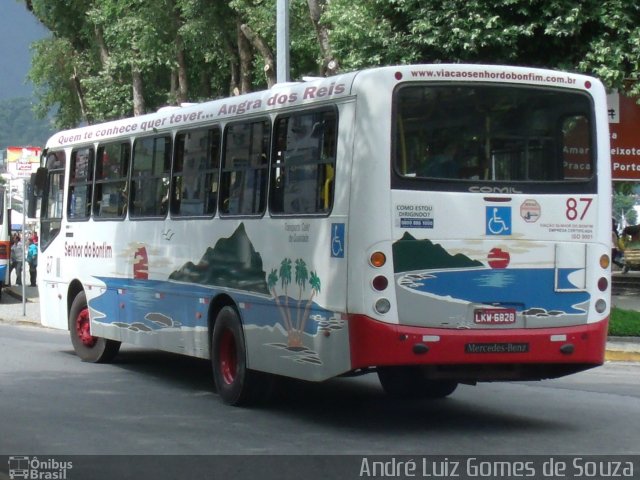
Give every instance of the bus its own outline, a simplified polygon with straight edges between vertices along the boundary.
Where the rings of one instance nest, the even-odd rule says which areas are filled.
[[[10,284],[11,247],[11,213],[7,190],[4,186],[0,186],[0,300],[2,297],[2,291],[4,287]]]
[[[605,89],[597,79],[577,74],[519,67],[451,64],[382,67],[296,83],[281,84],[265,91],[178,107],[166,107],[154,113],[55,133],[48,141],[34,187],[41,197],[39,282],[43,325],[69,330],[74,349],[83,362],[112,361],[122,342],[211,360],[216,391],[224,403],[237,406],[260,400],[278,376],[320,382],[339,376],[377,373],[383,390],[393,396],[433,398],[449,396],[460,383],[556,378],[603,364],[610,304],[610,260],[611,178]]]

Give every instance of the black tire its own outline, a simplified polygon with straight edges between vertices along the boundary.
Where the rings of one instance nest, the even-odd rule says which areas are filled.
[[[76,353],[84,362],[99,363],[107,363],[112,361],[118,353],[120,346],[120,342],[99,337],[95,337],[90,334],[89,312],[86,300],[85,292],[81,292],[75,297],[70,310],[68,322],[71,340],[73,346]]]
[[[446,397],[455,391],[458,385],[456,381],[442,380],[432,380],[425,378],[423,370],[419,367],[415,366],[407,367],[379,367],[377,370],[379,380],[385,392],[391,396],[398,398],[421,398],[436,399]]]
[[[270,395],[273,382],[272,376],[248,369],[246,361],[246,349],[242,327],[238,312],[232,306],[225,306],[218,314],[213,328],[211,344],[211,357],[214,379],[217,392],[225,404],[236,406],[241,406],[255,404],[266,400]]]

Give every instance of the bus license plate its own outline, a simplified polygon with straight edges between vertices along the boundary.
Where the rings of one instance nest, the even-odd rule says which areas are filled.
[[[474,322],[477,324],[489,324],[493,325],[508,324],[512,324],[516,322],[516,309],[511,309],[488,308],[484,309],[478,309],[474,310]]]

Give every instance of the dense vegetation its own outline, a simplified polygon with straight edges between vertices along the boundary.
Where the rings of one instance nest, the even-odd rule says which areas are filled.
[[[164,105],[241,93],[270,86],[275,80],[276,0],[21,0],[54,35],[37,43],[30,78],[38,88],[40,114],[56,107],[56,126],[67,127],[143,113]],[[639,93],[638,77],[640,56],[640,3],[623,0],[437,0],[426,2],[419,0],[290,0],[292,79],[307,75],[322,75],[380,64],[450,62],[500,63],[568,69],[597,75],[610,87]]]
[[[0,100],[0,150],[4,149],[9,146],[43,146],[48,138],[53,134],[54,128],[49,118],[41,119],[35,119],[33,111],[33,106],[29,98],[14,98],[16,99]]]

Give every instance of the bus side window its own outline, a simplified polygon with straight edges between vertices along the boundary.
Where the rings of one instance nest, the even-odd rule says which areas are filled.
[[[40,247],[43,251],[47,246],[60,232],[63,213],[64,185],[66,156],[64,151],[50,152],[46,158],[47,178],[41,206],[41,220]]]
[[[178,134],[176,138],[171,188],[171,215],[176,216],[211,216],[215,214],[217,194],[221,135],[218,128],[197,130]]]
[[[335,110],[324,109],[279,117],[276,122],[274,147],[271,166],[271,186],[269,204],[271,213],[275,215],[318,214],[326,214],[332,209],[335,173],[337,116]]]
[[[131,151],[129,142],[115,142],[98,146],[97,154],[93,208],[93,217],[104,219],[119,219],[124,217],[126,213],[127,197],[127,178],[130,161]]]
[[[225,137],[220,188],[220,212],[222,216],[233,215],[262,215],[265,209],[268,172],[268,157],[270,138],[270,126],[269,121],[260,121],[232,124],[225,129]]]
[[[73,150],[71,154],[69,186],[68,190],[67,207],[67,215],[70,220],[88,220],[91,210],[94,152],[93,147],[87,147],[79,149]]]
[[[170,145],[171,141],[169,136],[160,136],[143,138],[135,140],[134,147],[132,173],[130,184],[130,217],[134,218],[145,217],[164,217],[168,211],[171,155]]]

